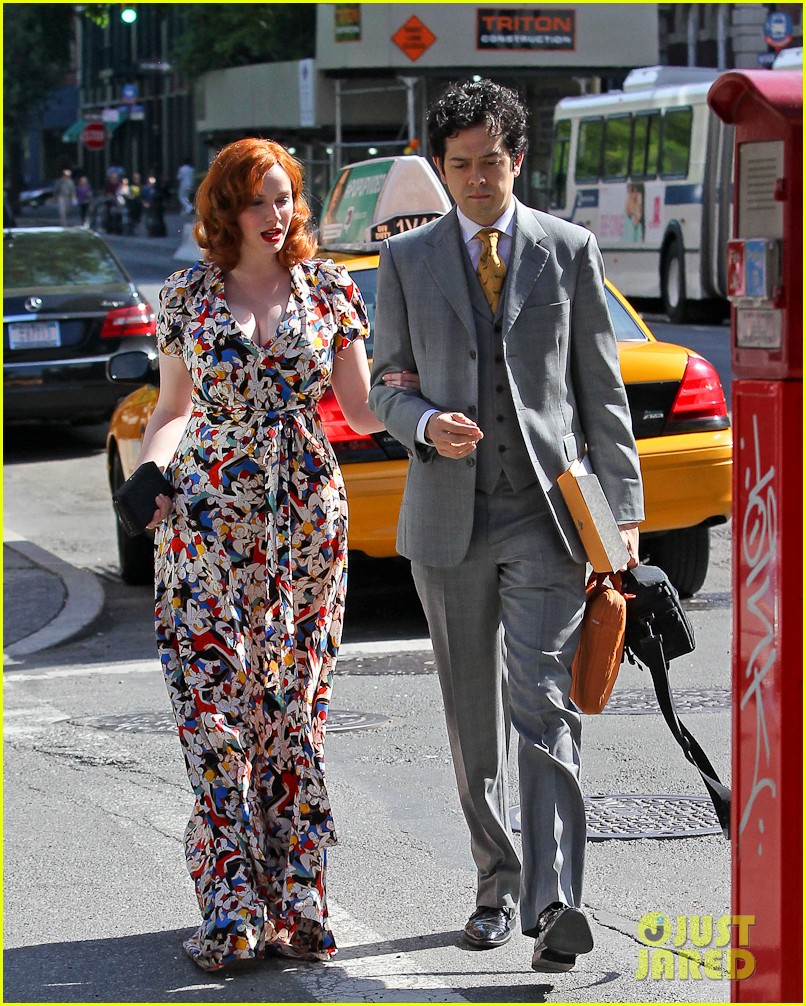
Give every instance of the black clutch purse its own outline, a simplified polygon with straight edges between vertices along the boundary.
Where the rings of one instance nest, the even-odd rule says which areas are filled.
[[[175,491],[171,483],[167,480],[154,462],[146,462],[137,468],[134,472],[112,496],[114,507],[120,523],[127,535],[134,537],[143,533],[153,517],[156,507],[155,496],[166,495],[173,498]]]

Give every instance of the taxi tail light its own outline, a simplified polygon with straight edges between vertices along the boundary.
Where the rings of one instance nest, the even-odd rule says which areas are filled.
[[[349,425],[344,417],[332,390],[328,390],[319,402],[319,413],[327,436],[337,453],[341,451],[349,451],[376,450],[377,446],[371,434],[358,434]]]
[[[690,356],[673,404],[667,420],[668,424],[699,424],[706,420],[708,425],[716,423],[721,426],[727,426],[729,421],[726,401],[719,377],[714,367],[705,359],[695,356]]]
[[[156,318],[149,304],[145,303],[110,310],[105,316],[100,334],[101,338],[116,338],[136,336],[154,336],[156,332]]]

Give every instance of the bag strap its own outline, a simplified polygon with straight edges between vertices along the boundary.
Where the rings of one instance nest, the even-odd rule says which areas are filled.
[[[622,582],[622,576],[620,572],[594,572],[591,573],[587,583],[587,590],[593,592],[587,595],[591,598],[605,589],[607,579],[609,579],[613,588],[614,588],[620,593],[624,593]]]
[[[721,781],[706,755],[696,740],[680,719],[675,708],[668,675],[669,664],[665,657],[661,636],[651,635],[643,641],[640,656],[650,672],[661,711],[672,734],[680,746],[686,758],[699,772],[710,796],[725,838],[730,838],[730,813],[731,791]]]

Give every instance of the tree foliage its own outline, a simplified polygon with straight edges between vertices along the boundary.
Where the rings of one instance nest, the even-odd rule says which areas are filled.
[[[267,62],[293,60],[315,56],[316,4],[310,3],[192,3],[181,5],[183,29],[177,42],[174,55],[183,74],[191,81],[209,70]]]
[[[4,33],[3,48],[4,128],[7,134],[18,136],[25,131],[51,90],[61,84],[70,67],[70,42],[73,34],[71,24],[74,10],[70,4],[4,4],[3,15]]]

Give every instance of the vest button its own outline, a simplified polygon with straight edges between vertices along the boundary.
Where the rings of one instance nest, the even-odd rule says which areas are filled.
[[[476,463],[475,459],[473,458],[470,458],[466,459],[466,465],[469,467],[474,467]]]
[[[495,389],[497,393],[503,393],[505,389],[503,385],[501,384],[497,384],[499,385],[496,385]]]
[[[504,422],[506,418],[502,415],[498,415],[497,417],[496,415],[496,421],[499,422]]]
[[[468,415],[473,416],[476,414],[476,406],[472,404],[468,406],[467,411]]]
[[[503,453],[506,452],[507,448],[505,445],[499,445],[498,449],[499,453]]]
[[[471,350],[469,353],[469,356],[471,360],[475,360],[477,355],[475,350]]]
[[[503,355],[498,353],[495,357],[495,362],[501,364],[499,363],[503,363],[504,359]]]
[[[494,331],[497,333],[501,333],[503,328],[502,321],[499,319],[494,322]]]

